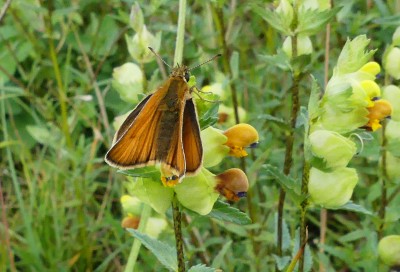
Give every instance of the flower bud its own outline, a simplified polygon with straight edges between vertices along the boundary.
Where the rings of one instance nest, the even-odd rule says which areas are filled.
[[[220,174],[215,177],[217,182],[215,189],[217,191],[227,199],[230,201],[238,201],[242,197],[246,196],[249,186],[248,180],[246,174],[240,169],[236,168],[232,168]]]
[[[248,155],[244,148],[247,147],[252,147],[258,144],[259,138],[258,133],[255,128],[248,124],[243,123],[239,124],[233,126],[224,132],[224,134],[229,140],[224,144],[230,148],[229,154],[236,157],[243,157]]]
[[[311,54],[313,52],[313,48],[311,40],[308,36],[299,35],[297,38],[297,54],[298,56]],[[285,39],[285,40],[283,44],[283,50],[289,58],[292,58],[292,41],[290,36]]]
[[[143,87],[142,83],[143,79],[143,75],[141,70],[138,65],[129,62],[122,65],[122,66],[114,68],[113,73],[113,78],[112,85],[114,89],[118,92],[122,100],[131,103],[137,103],[138,99],[137,95],[143,92]]]
[[[317,130],[310,134],[309,138],[311,146],[311,150],[314,156],[322,160],[321,167],[317,167],[319,168],[332,170],[336,168],[341,168],[346,167],[349,162],[356,152],[356,146],[354,142],[347,138],[334,131],[322,130]]]
[[[139,225],[140,221],[140,217],[132,216],[127,216],[126,218],[125,216],[121,223],[121,227],[124,228],[128,228],[137,229]]]
[[[356,185],[358,181],[358,178],[356,170],[352,168],[339,168],[332,172],[324,172],[317,169],[313,167],[310,171],[308,189],[309,193],[311,197],[311,201],[316,204],[324,207],[333,209],[338,208],[348,202],[352,196],[353,190]]]
[[[381,121],[385,118],[390,116],[392,112],[392,108],[390,103],[383,99],[381,99],[376,101],[372,107],[368,108],[369,113],[367,117],[369,118],[369,120],[365,127],[369,127],[372,131],[374,131],[381,127],[380,121]]]
[[[126,35],[125,38],[127,45],[129,53],[133,59],[140,63],[146,63],[155,60],[154,54],[150,51],[148,47],[152,47],[156,52],[159,50],[161,41],[161,33],[159,33],[155,36],[147,30],[146,26],[143,24],[142,31],[138,32],[132,37]]]
[[[136,3],[132,5],[130,14],[129,19],[129,23],[132,28],[137,32],[141,32],[144,25],[144,20],[142,11],[138,3],[136,1]]]
[[[394,48],[389,49],[389,51],[385,56],[384,63],[384,67],[387,73],[391,76],[396,79],[400,79],[400,48],[396,47],[392,47]]]
[[[144,233],[153,238],[157,239],[161,232],[167,228],[169,226],[168,225],[167,221],[163,218],[153,217],[149,217],[144,232]]]
[[[393,110],[391,115],[391,119],[395,121],[400,121],[400,88],[397,88],[399,87],[392,85],[390,85],[383,88],[383,94],[382,98],[383,98],[391,103]]]
[[[379,241],[378,248],[378,252],[379,256],[383,263],[384,263],[390,266],[399,266],[400,264],[400,235],[390,235],[383,238]]]

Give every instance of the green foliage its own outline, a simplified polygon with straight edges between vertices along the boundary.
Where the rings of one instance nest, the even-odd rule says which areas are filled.
[[[250,224],[251,220],[248,216],[248,215],[235,208],[231,207],[227,204],[221,201],[217,201],[214,205],[213,210],[206,216],[220,220],[237,224],[242,225]]]
[[[168,63],[172,63],[176,40],[178,1],[14,1],[6,11],[0,25],[0,209],[5,214],[0,223],[0,271],[123,271],[128,261],[134,239],[140,240],[144,246],[139,251],[134,271],[152,271],[175,270],[177,266],[170,201],[150,198],[147,202],[159,208],[168,227],[155,239],[133,230],[126,232],[120,222],[129,215],[122,210],[119,200],[122,195],[135,190],[134,184],[150,190],[156,188],[172,200],[173,190],[161,190],[159,169],[152,166],[130,170],[117,171],[104,163],[104,155],[112,144],[115,118],[133,109],[133,104],[155,90],[166,80],[170,71],[158,63],[156,58],[147,48],[146,39],[133,41],[135,34],[151,33],[158,52]],[[249,1],[235,2],[219,1],[188,1],[184,42],[183,62],[191,67],[208,59],[218,53],[224,53],[222,57],[195,70],[197,88],[201,90],[205,85],[220,84],[223,93],[209,94],[193,91],[201,128],[212,126],[225,131],[233,123],[234,93],[238,104],[246,112],[240,121],[254,125],[260,136],[259,147],[245,150],[250,154],[243,160],[227,156],[220,164],[208,170],[216,175],[230,168],[245,166],[250,185],[248,197],[229,204],[221,198],[206,217],[184,210],[182,226],[187,267],[191,271],[270,271],[287,269],[298,249],[299,242],[300,206],[308,197],[301,193],[304,157],[308,155],[306,136],[310,122],[316,121],[320,96],[325,89],[324,75],[332,76],[334,66],[338,64],[343,73],[375,55],[373,60],[381,64],[385,49],[399,45],[396,40],[392,45],[392,35],[400,23],[396,0],[383,1],[339,0],[333,9],[319,10],[312,6],[297,13],[297,25],[292,23],[293,13],[283,7],[275,12],[281,2]],[[398,143],[391,142],[383,148],[381,131],[370,133],[360,128],[355,135],[345,135],[357,141],[359,154],[350,161],[350,167],[357,169],[359,180],[350,202],[335,210],[328,210],[326,226],[321,219],[321,207],[308,206],[306,217],[308,236],[305,258],[307,271],[317,271],[320,263],[329,271],[389,271],[378,257],[377,245],[382,236],[399,233],[399,178],[389,179],[382,167],[384,150],[394,150],[393,155],[399,158]],[[293,160],[289,175],[283,175],[287,134],[291,132],[292,93],[295,73],[300,77],[299,111],[294,136]],[[132,89],[146,94],[132,93],[112,80],[114,69],[129,62],[134,63],[144,75]],[[289,58],[281,48],[285,38],[296,34],[309,35],[313,46],[312,54]],[[277,254],[277,210],[281,187],[286,193],[282,231],[283,239],[282,255]],[[381,86],[400,83],[382,70],[376,81]],[[320,231],[326,229],[325,244],[320,243]],[[326,25],[330,23],[330,37],[326,36]],[[217,118],[224,114],[228,117],[225,123]],[[345,42],[365,33],[353,43]],[[359,48],[367,45],[366,50],[358,55]],[[117,88],[121,88],[125,96],[122,100]],[[221,112],[221,104],[232,112]],[[151,217],[161,218],[152,209]],[[330,46],[326,61],[326,41]],[[344,46],[346,54],[338,56]],[[131,181],[141,177],[137,184]]]

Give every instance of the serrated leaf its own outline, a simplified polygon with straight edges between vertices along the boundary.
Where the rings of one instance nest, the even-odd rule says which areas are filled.
[[[362,206],[358,204],[356,204],[351,201],[349,201],[344,205],[337,209],[352,211],[368,215],[373,215],[373,213]]]
[[[252,10],[260,16],[266,21],[267,21],[270,26],[274,28],[278,31],[282,33],[284,35],[288,35],[288,37],[292,33],[285,17],[278,13],[264,8],[256,5],[253,5]]]
[[[232,240],[229,240],[222,248],[214,258],[214,259],[211,265],[213,267],[220,267],[223,261],[223,259],[226,254],[228,250],[231,246],[232,242]]]
[[[321,11],[317,10],[305,9],[301,10],[298,15],[298,26],[296,30],[297,34],[300,34],[308,36],[316,34],[320,32],[323,27],[340,11],[341,7],[334,7],[336,8]]]
[[[199,94],[203,99],[210,100],[206,101],[201,99],[196,99],[196,107],[199,119],[199,123],[201,130],[203,130],[208,127],[214,125],[218,120],[219,97],[219,96],[215,94],[207,94],[201,93]],[[216,102],[208,102],[210,101],[214,101]]]
[[[259,53],[258,57],[261,61],[265,61],[268,65],[272,65],[284,71],[290,71],[292,70],[292,66],[291,65],[290,60],[286,54],[286,53],[281,50],[283,49],[278,49],[276,55],[260,55]]]
[[[250,224],[251,223],[251,219],[246,214],[235,208],[230,206],[227,204],[223,202],[218,200],[214,205],[213,210],[206,216],[220,220],[237,224],[242,225]]]
[[[301,195],[301,192],[300,183],[296,182],[296,180],[284,175],[282,171],[276,167],[271,165],[264,165],[263,170],[273,178],[275,178],[278,182],[284,189],[288,195],[292,200],[298,204],[299,204],[304,200],[304,196]]]
[[[312,120],[318,116],[319,108],[319,103],[321,96],[321,91],[317,81],[312,75],[312,83],[309,101],[308,104],[308,111],[309,119]]]
[[[291,257],[289,256],[283,256],[281,257],[274,254],[271,256],[273,256],[276,264],[278,268],[278,269],[282,271],[289,263],[291,259]]]
[[[260,114],[262,115],[258,115],[257,118],[258,119],[265,121],[270,121],[278,124],[282,126],[283,126],[288,129],[290,128],[290,124],[285,120],[269,114]]]
[[[161,173],[159,169],[154,166],[147,166],[143,167],[134,169],[126,170],[119,170],[116,172],[126,175],[134,177],[150,178],[154,180],[161,180]]]
[[[143,245],[152,252],[163,265],[167,268],[171,270],[176,271],[178,266],[177,261],[176,250],[172,247],[165,243],[159,241],[150,237],[145,234],[139,232],[139,231],[132,229],[128,229],[128,231],[131,235],[140,240]]]
[[[204,264],[199,264],[195,266],[193,266],[187,271],[190,272],[214,272],[217,270],[214,268],[205,266]]]

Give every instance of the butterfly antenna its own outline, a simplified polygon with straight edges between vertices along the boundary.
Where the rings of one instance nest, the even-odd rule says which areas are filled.
[[[148,47],[151,52],[157,57],[167,66],[171,69],[172,69],[172,67],[162,59],[162,57],[157,53],[156,53],[152,47]]]
[[[199,67],[205,64],[210,62],[219,57],[223,55],[222,54],[218,54],[214,56],[208,60],[193,67],[188,69],[189,71]]]

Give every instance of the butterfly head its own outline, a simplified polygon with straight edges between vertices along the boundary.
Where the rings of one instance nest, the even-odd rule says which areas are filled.
[[[173,68],[171,75],[171,76],[175,77],[179,77],[183,78],[186,82],[188,82],[190,78],[190,74],[189,69],[188,67],[184,65],[180,66],[178,65],[177,67]]]

